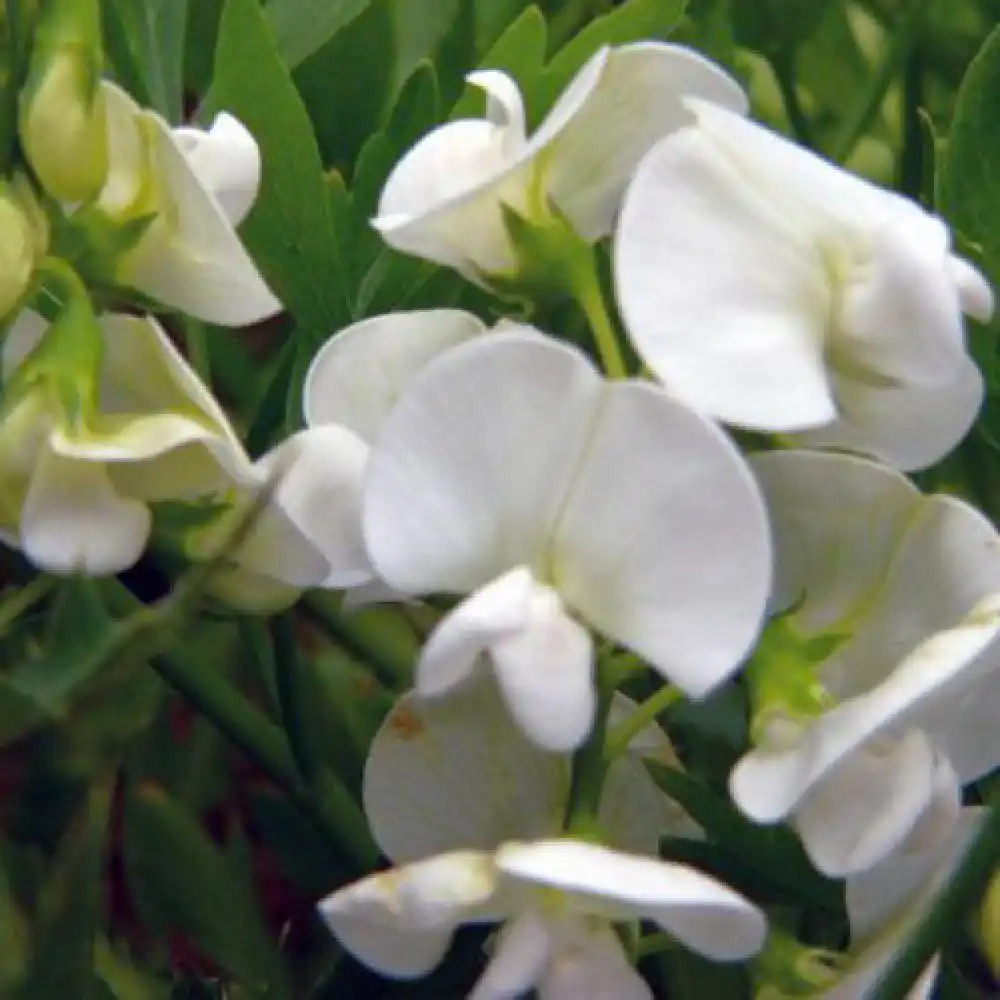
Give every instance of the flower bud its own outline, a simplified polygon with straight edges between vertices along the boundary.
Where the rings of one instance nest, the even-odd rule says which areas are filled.
[[[0,182],[0,319],[7,315],[23,296],[29,285],[35,265],[38,240],[33,220],[20,199],[9,185]]]
[[[108,172],[107,121],[104,92],[100,86],[101,49],[97,0],[53,0],[44,8],[32,55],[27,82],[20,99],[19,130],[24,153],[44,188],[57,199],[68,202],[80,202],[96,197],[104,184]]]

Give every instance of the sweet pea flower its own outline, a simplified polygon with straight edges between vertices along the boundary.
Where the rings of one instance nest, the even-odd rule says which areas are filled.
[[[650,857],[661,834],[676,827],[677,807],[659,792],[636,758],[621,758],[612,765],[599,812],[609,847],[559,836],[569,789],[569,756],[546,754],[525,740],[486,678],[450,698],[427,703],[410,693],[397,704],[376,737],[365,773],[364,800],[377,843],[402,867],[368,877],[333,894],[320,904],[320,913],[343,945],[364,962],[387,976],[412,979],[428,973],[443,957],[459,924],[505,922],[494,942],[489,964],[470,996],[476,1000],[508,1000],[536,987],[542,1000],[650,1000],[652,993],[628,960],[611,924],[650,919],[690,948],[723,962],[747,957],[761,946],[766,928],[762,914],[738,894],[696,870]],[[643,737],[655,746],[669,743],[658,729]]]
[[[270,291],[236,233],[235,226],[243,219],[255,199],[260,177],[260,155],[253,137],[234,117],[222,113],[207,133],[190,127],[172,129],[159,114],[140,108],[126,92],[108,81],[102,83],[107,111],[109,143],[109,176],[95,204],[100,213],[117,225],[146,225],[134,246],[126,250],[117,263],[117,281],[206,322],[230,326],[249,325],[281,311],[281,304]]]
[[[624,201],[615,239],[615,273],[619,305],[631,341],[649,368],[678,398],[718,419],[748,428],[792,434],[801,444],[860,450],[906,471],[935,463],[965,436],[982,400],[982,378],[965,350],[962,313],[986,321],[994,309],[991,289],[977,270],[953,253],[945,223],[899,195],[884,191],[722,107],[695,99],[684,100],[697,123],[663,138],[641,162]]]
[[[471,594],[446,616],[431,635],[417,664],[416,688],[424,696],[441,696],[471,674],[480,653],[487,653],[511,710],[530,737],[546,748],[564,750],[580,745],[590,730],[595,706],[592,639],[582,621],[642,656],[661,674],[693,697],[702,696],[733,673],[756,636],[770,582],[770,547],[765,512],[756,486],[740,454],[717,427],[649,383],[605,381],[582,353],[528,328],[510,327],[450,349],[416,374],[384,422],[368,463],[363,516],[368,553],[380,579],[401,594]]]
[[[553,206],[584,241],[593,242],[609,233],[625,186],[639,159],[658,138],[682,125],[690,117],[681,104],[683,94],[697,95],[741,113],[746,110],[746,98],[739,86],[719,68],[690,49],[656,42],[643,42],[599,50],[578,72],[534,133],[528,138],[522,98],[514,80],[498,70],[473,72],[467,81],[487,93],[486,118],[454,120],[431,131],[395,166],[382,193],[374,225],[393,248],[455,268],[472,280],[488,284],[490,276],[516,272],[519,259],[504,222],[504,207],[533,222],[551,218]]]
[[[746,672],[753,711],[751,732],[756,745],[739,761],[730,778],[730,791],[738,807],[755,822],[770,823],[789,818],[817,869],[839,877],[866,870],[895,850],[913,850],[946,834],[959,811],[961,787],[1000,764],[1000,731],[995,723],[1000,706],[1000,537],[983,515],[962,501],[946,495],[924,496],[902,475],[863,458],[806,452],[777,452],[756,456],[752,461],[770,508],[776,551],[775,618]]]
[[[340,549],[327,542],[323,551],[339,560],[334,568],[309,537],[340,529],[337,513],[340,494],[355,482],[351,440],[332,427],[295,436],[254,464],[246,454],[222,409],[153,319],[107,314],[99,322],[93,405],[68,411],[50,380],[40,376],[15,401],[0,426],[0,525],[7,541],[20,547],[33,562],[55,573],[113,574],[135,563],[146,546],[152,523],[150,505],[170,500],[244,506],[275,478],[274,496],[234,559],[248,572],[297,588],[319,584],[335,572],[351,573],[352,546],[361,542],[355,518],[340,534]],[[26,310],[8,333],[3,346],[4,379],[8,384],[35,365],[52,329],[41,316]]]

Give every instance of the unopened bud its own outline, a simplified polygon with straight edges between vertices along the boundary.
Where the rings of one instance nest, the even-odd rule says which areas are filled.
[[[66,202],[82,202],[96,197],[105,183],[108,169],[108,142],[105,97],[100,85],[101,49],[97,0],[52,0],[44,9],[36,38],[27,81],[20,99],[19,129],[22,146],[27,159],[42,185],[53,197]]]
[[[0,189],[0,318],[5,317],[15,306],[27,290],[31,280],[36,260],[36,234],[32,220],[19,199],[8,184],[1,184]]]

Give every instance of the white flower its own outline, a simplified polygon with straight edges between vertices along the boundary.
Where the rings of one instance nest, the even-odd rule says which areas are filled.
[[[703,695],[735,671],[756,635],[770,581],[770,546],[762,501],[741,456],[716,426],[647,383],[605,381],[581,353],[527,328],[507,328],[450,350],[422,369],[386,419],[370,459],[364,503],[364,532],[370,558],[381,579],[402,594],[472,593],[439,624],[422,652],[415,681],[422,696],[442,695],[470,674],[480,652],[488,652],[505,697],[530,738],[551,749],[568,749],[584,741],[594,710],[592,638],[575,616],[646,658],[657,671],[695,697]]]
[[[583,239],[592,242],[609,233],[625,186],[640,156],[659,138],[690,118],[679,100],[685,94],[700,96],[742,112],[747,104],[741,89],[724,72],[691,50],[652,41],[600,50],[582,67],[530,139],[526,136],[524,107],[516,83],[500,71],[482,71],[469,75],[468,81],[488,93],[487,118],[459,120],[440,126],[423,138],[395,167],[383,191],[374,225],[392,247],[453,267],[474,280],[515,270],[518,263],[504,224],[502,205],[530,219],[545,219],[554,205]]]
[[[238,237],[234,228],[247,213],[256,195],[260,174],[259,151],[251,135],[232,116],[220,115],[207,133],[191,128],[172,130],[157,113],[141,109],[125,91],[106,81],[102,83],[107,107],[109,144],[109,175],[96,203],[100,210],[116,223],[124,224],[152,218],[136,245],[126,252],[118,265],[117,280],[203,321],[230,326],[248,325],[281,311],[281,304],[270,291]]]
[[[952,252],[945,223],[900,196],[879,189],[735,114],[700,100],[688,100],[698,123],[664,138],[644,159],[624,200],[615,242],[615,271],[619,303],[630,338],[647,365],[680,399],[726,422],[766,431],[795,432],[804,444],[843,447],[867,452],[905,470],[929,466],[948,452],[969,429],[982,398],[982,379],[964,347],[962,312],[984,320],[992,314],[992,294],[982,275]]]
[[[365,879],[334,894],[320,904],[320,912],[340,941],[363,961],[389,976],[414,977],[427,973],[442,959],[459,924],[507,921],[496,940],[488,968],[471,995],[478,1000],[513,998],[536,986],[543,1000],[648,1000],[649,989],[633,969],[609,924],[648,918],[693,949],[719,961],[743,958],[760,948],[765,930],[764,916],[740,896],[699,872],[634,852],[654,851],[660,834],[677,826],[677,809],[660,793],[636,759],[618,759],[609,774],[599,818],[613,848],[553,836],[561,828],[569,789],[570,758],[546,754],[525,741],[485,678],[450,699],[426,704],[410,693],[395,707],[375,739],[365,775],[365,804],[377,842],[401,867]]]
[[[864,459],[804,452],[775,452],[752,460],[770,507],[776,547],[775,611],[787,613],[772,623],[746,675],[754,704],[755,747],[740,760],[729,779],[735,803],[752,819],[766,824],[790,817],[815,865],[829,875],[864,871],[896,849],[912,850],[947,833],[959,809],[960,787],[1000,763],[1000,729],[994,724],[1000,707],[1000,536],[981,514],[953,496],[922,496],[902,475]]]
[[[271,478],[278,476],[274,497],[234,559],[246,570],[293,587],[316,585],[337,572],[349,576],[361,541],[357,512],[357,441],[348,432],[329,427],[297,435],[254,464],[246,454],[222,409],[153,319],[107,314],[99,320],[98,371],[74,373],[85,382],[90,377],[94,399],[87,412],[68,412],[44,376],[16,401],[0,427],[0,528],[33,562],[55,572],[115,573],[135,563],[145,547],[151,526],[150,504],[167,500],[247,504]],[[25,310],[8,333],[3,346],[3,376],[8,382],[44,348],[48,325],[39,315]],[[315,534],[324,540],[322,556],[309,539]],[[325,533],[336,533],[339,544],[326,540]],[[350,516],[336,516],[346,506]]]

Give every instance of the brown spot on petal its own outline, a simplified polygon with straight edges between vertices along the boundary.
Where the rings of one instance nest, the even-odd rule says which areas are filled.
[[[405,741],[410,741],[419,737],[424,732],[424,724],[417,714],[407,705],[402,705],[393,711],[389,718],[388,723],[392,730],[399,739]]]

